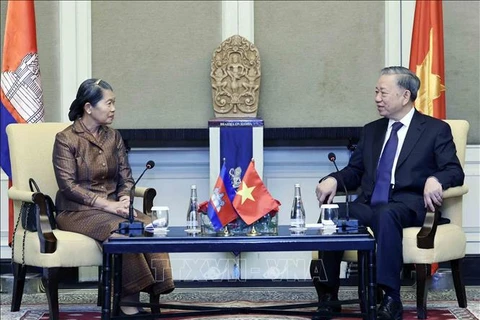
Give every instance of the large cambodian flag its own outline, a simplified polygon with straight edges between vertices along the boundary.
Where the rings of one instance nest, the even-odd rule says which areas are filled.
[[[8,144],[6,133],[6,126],[11,123],[35,123],[44,121],[43,93],[41,87],[39,63],[37,50],[35,16],[33,0],[9,0],[7,6],[2,66],[1,68],[0,113],[0,166],[11,180],[11,169]],[[13,205],[9,203],[9,240],[13,231]]]

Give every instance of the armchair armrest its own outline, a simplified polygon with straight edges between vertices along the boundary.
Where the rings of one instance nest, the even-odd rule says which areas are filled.
[[[423,249],[430,249],[434,248],[434,240],[438,224],[440,217],[440,212],[439,208],[436,208],[435,212],[431,212],[427,211],[424,222],[423,226],[417,234],[417,247]],[[468,192],[468,187],[465,185],[461,185],[463,186],[449,188],[443,192],[443,199],[446,199],[455,197],[462,196]]]
[[[153,206],[153,200],[157,194],[155,189],[153,188],[137,187],[136,186],[134,196],[137,197],[142,197],[143,199],[143,212],[148,215],[151,215],[151,209]]]
[[[13,186],[8,189],[8,197],[12,200],[17,201],[30,202],[34,202],[32,197],[34,193],[35,192],[30,191],[20,190]]]
[[[47,211],[44,194],[40,192],[33,192],[29,191],[19,190],[12,186],[8,191],[8,195],[11,200],[34,203],[39,207],[38,215],[36,216],[37,228],[37,232],[39,239],[40,245],[40,249],[41,253],[54,253],[56,250],[57,240],[51,228],[47,214]]]
[[[461,186],[449,188],[443,192],[443,197],[444,199],[449,198],[465,195],[467,192],[468,194],[468,186],[464,185]]]

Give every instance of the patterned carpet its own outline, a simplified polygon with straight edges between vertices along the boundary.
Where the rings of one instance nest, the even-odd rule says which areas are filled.
[[[235,306],[254,306],[286,302],[297,303],[306,303],[316,301],[315,293],[312,287],[303,287],[299,288],[213,288],[177,289],[173,292],[162,297],[162,303],[180,303],[192,305],[210,305],[230,307]],[[474,320],[480,320],[480,287],[467,287],[468,309],[458,308],[453,290],[431,291],[428,296],[429,320],[451,320],[455,319]],[[61,320],[77,320],[100,319],[100,307],[96,306],[97,291],[92,289],[82,289],[80,290],[61,290],[59,295],[61,316]],[[11,296],[7,294],[0,294],[1,308],[0,319],[5,320],[46,320],[48,312],[45,293],[25,294],[20,312],[9,312]],[[280,316],[268,315],[233,315],[231,316],[222,316],[179,318],[170,317],[173,319],[189,319],[202,320],[206,319],[239,320],[304,320],[309,318],[284,315]],[[402,298],[405,308],[404,320],[416,319],[415,308],[415,293],[414,288],[402,287]],[[356,289],[352,287],[341,288],[340,299],[354,299],[356,295]],[[351,306],[344,309],[347,313],[353,311],[356,306]],[[148,296],[142,294],[142,301],[148,301]]]

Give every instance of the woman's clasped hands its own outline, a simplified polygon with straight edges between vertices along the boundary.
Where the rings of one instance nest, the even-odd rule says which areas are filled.
[[[130,197],[126,196],[121,196],[118,201],[113,201],[109,200],[106,209],[106,211],[117,214],[118,215],[122,217],[128,218],[129,214]],[[135,210],[133,212],[134,217],[137,217],[137,214]]]

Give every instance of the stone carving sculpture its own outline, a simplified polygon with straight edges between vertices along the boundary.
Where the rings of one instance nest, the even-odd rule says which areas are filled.
[[[261,76],[260,67],[260,58],[258,49],[250,42],[246,39],[238,35],[235,35],[222,42],[220,46],[214,51],[211,63],[211,71],[212,95],[215,117],[256,117],[258,109],[259,92]]]

